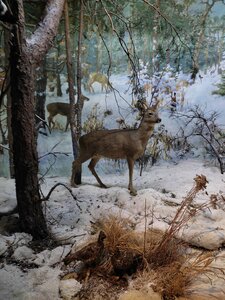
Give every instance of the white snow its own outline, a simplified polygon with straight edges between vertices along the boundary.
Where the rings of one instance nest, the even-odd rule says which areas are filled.
[[[224,175],[220,174],[219,169],[200,157],[193,157],[188,159],[167,161],[160,160],[152,167],[148,166],[140,177],[139,170],[136,165],[134,172],[134,185],[138,191],[138,196],[131,196],[127,190],[128,180],[128,171],[125,163],[121,163],[121,168],[117,163],[106,160],[100,161],[97,170],[104,182],[108,186],[107,190],[100,188],[84,163],[82,185],[72,190],[78,201],[73,199],[69,192],[62,186],[58,186],[44,205],[44,209],[50,230],[54,238],[62,244],[53,250],[45,250],[39,253],[34,253],[29,246],[32,236],[23,233],[7,234],[1,231],[0,242],[0,255],[11,255],[16,262],[25,261],[30,264],[36,264],[36,267],[26,268],[11,264],[7,264],[3,258],[0,265],[0,298],[5,300],[20,299],[55,299],[60,299],[59,290],[64,299],[70,299],[79,290],[80,286],[75,279],[60,281],[59,277],[61,270],[62,260],[70,250],[72,245],[79,246],[92,232],[91,223],[102,217],[111,214],[127,217],[136,225],[135,230],[143,232],[145,224],[145,206],[147,210],[147,223],[149,228],[159,228],[165,230],[175,214],[177,209],[194,184],[195,175],[205,175],[208,181],[207,189],[199,193],[194,200],[193,205],[208,203],[208,207],[199,211],[197,215],[190,220],[180,235],[184,239],[195,246],[216,251],[220,249],[222,264],[224,253],[223,247],[225,243],[225,205],[219,196],[225,194]],[[39,157],[51,150],[59,141],[60,143],[52,150],[71,154],[67,156],[63,154],[57,156],[55,164],[40,185],[45,196],[54,184],[60,182],[69,185],[71,172],[72,152],[70,137],[70,132],[54,131],[49,137],[39,135],[38,146]],[[221,113],[220,124],[224,125],[224,115],[225,111],[222,106],[224,99],[210,94],[219,78],[209,73],[185,91],[186,106],[196,104],[207,106],[208,110],[218,109]],[[135,117],[133,110],[129,110],[126,102],[122,100],[119,104],[120,109],[119,114],[113,94],[102,94],[96,89],[97,93],[92,95],[86,94],[91,100],[84,105],[84,120],[94,104],[99,103],[102,110],[107,109],[113,110],[113,115],[106,118],[108,128],[117,127],[115,120],[122,114],[131,124]],[[1,177],[0,182],[0,212],[8,211],[16,206],[15,181]],[[131,102],[131,97],[126,91],[128,86],[126,77],[122,75],[111,79],[127,101]],[[209,280],[203,284],[203,289],[211,295],[217,295],[221,290],[225,292],[224,284],[221,280],[213,281],[213,288]],[[166,118],[161,121],[172,130],[171,120],[165,110],[162,115]],[[40,161],[42,175],[48,166],[49,157]],[[212,194],[218,195],[218,202],[215,208],[210,205],[210,198]],[[63,101],[55,98],[49,101]]]

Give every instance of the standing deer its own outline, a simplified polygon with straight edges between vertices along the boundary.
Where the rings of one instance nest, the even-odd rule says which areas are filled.
[[[157,102],[155,105],[146,109],[141,122],[137,129],[124,129],[102,130],[91,132],[82,136],[79,141],[80,149],[78,158],[73,162],[71,182],[72,187],[82,182],[76,182],[76,174],[81,164],[91,158],[91,161],[88,166],[90,170],[97,180],[101,187],[106,188],[94,169],[97,162],[103,157],[114,159],[127,159],[129,170],[129,183],[128,188],[132,196],[138,194],[133,185],[132,181],[134,164],[135,160],[142,156],[145,150],[147,143],[153,132],[155,124],[161,122],[161,120],[158,116],[157,109]]]
[[[186,80],[180,80],[176,85],[177,97],[179,100],[180,109],[182,110],[184,105],[185,99],[185,92],[188,86],[190,86],[190,82]]]
[[[97,82],[101,84],[101,90],[103,93],[103,89],[105,89],[106,93],[108,89],[111,89],[111,85],[107,77],[103,74],[94,72],[89,75],[89,79],[87,85],[88,91],[94,93],[94,89],[92,85],[95,82]]]
[[[70,105],[69,103],[59,102],[52,102],[54,103],[49,103],[47,106],[47,110],[49,114],[48,119],[48,121],[50,129],[55,127],[55,123],[53,120],[54,117],[58,114],[62,115],[67,117],[67,121],[65,129],[66,132],[69,125],[70,119]],[[82,104],[84,100],[88,101],[90,99],[82,94],[81,96]],[[76,103],[75,106],[75,110],[77,106],[77,104]]]

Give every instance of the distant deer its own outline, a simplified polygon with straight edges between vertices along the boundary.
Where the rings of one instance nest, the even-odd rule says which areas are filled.
[[[188,87],[190,86],[190,82],[186,80],[179,80],[181,81],[177,82],[176,86],[177,96],[178,101],[179,99],[180,109],[182,110],[184,105],[185,99],[185,92],[187,88]]]
[[[89,78],[87,85],[88,91],[94,93],[94,89],[92,85],[93,85],[94,82],[97,82],[101,84],[101,92],[102,90],[102,93],[104,88],[107,93],[108,89],[111,89],[111,85],[108,79],[105,75],[100,73],[94,72],[95,73],[90,73]]]
[[[176,86],[176,90],[180,90],[189,86],[191,84],[186,80],[179,80],[181,81],[177,82]]]
[[[151,94],[153,86],[150,82],[146,82],[143,86],[143,88],[147,95],[148,97],[149,94],[150,92]]]
[[[70,105],[69,103],[59,102],[52,102],[54,103],[49,103],[47,106],[47,110],[49,114],[48,119],[49,127],[54,129],[55,123],[53,120],[54,117],[58,114],[62,115],[67,117],[67,121],[65,129],[66,132],[67,130],[69,125],[70,119]],[[83,95],[81,95],[81,100],[84,101],[84,100],[88,101],[89,99],[89,98]],[[78,104],[75,104],[75,108],[77,105]]]
[[[154,106],[146,108],[141,123],[137,129],[124,129],[102,130],[91,132],[82,136],[79,141],[80,149],[78,158],[73,163],[71,182],[72,186],[76,186],[76,184],[80,184],[82,182],[75,182],[77,170],[79,170],[80,165],[91,158],[91,161],[88,167],[97,180],[101,187],[106,188],[94,169],[97,162],[103,157],[114,159],[127,159],[129,170],[129,183],[128,187],[131,195],[136,195],[137,191],[134,189],[132,180],[134,164],[135,160],[142,156],[145,150],[147,143],[153,132],[155,124],[161,122],[161,120],[158,116],[157,109],[157,102]]]

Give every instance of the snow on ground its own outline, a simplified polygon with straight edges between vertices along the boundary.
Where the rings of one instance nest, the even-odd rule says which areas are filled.
[[[109,214],[114,214],[124,217],[129,217],[136,225],[136,230],[143,233],[145,221],[145,201],[147,209],[147,220],[150,228],[159,228],[165,230],[174,216],[177,209],[176,205],[181,203],[188,191],[192,188],[194,183],[193,178],[197,175],[204,174],[208,180],[207,190],[199,194],[194,201],[195,205],[208,201],[211,194],[224,193],[224,176],[220,174],[217,168],[206,166],[198,160],[183,160],[178,164],[164,163],[145,170],[140,178],[137,168],[134,175],[134,183],[138,191],[138,195],[134,197],[130,195],[127,189],[128,175],[127,170],[121,175],[104,175],[104,182],[109,188],[103,189],[97,186],[94,176],[84,176],[82,186],[72,189],[79,202],[75,201],[67,190],[62,185],[56,188],[46,206],[45,210],[49,228],[54,236],[62,245],[52,251],[46,250],[36,254],[28,247],[31,236],[21,233],[6,236],[2,233],[0,241],[0,254],[7,253],[10,244],[15,261],[26,261],[39,267],[24,270],[15,265],[7,265],[2,260],[0,272],[0,294],[2,299],[59,299],[58,293],[60,268],[62,265],[61,261],[69,251],[72,243],[79,245],[92,231],[90,221],[94,222],[98,219]],[[225,242],[225,220],[224,203],[218,203],[217,210],[211,207],[200,212],[189,224],[189,228],[180,234],[192,244],[209,249],[220,249]],[[11,208],[16,203],[14,188],[14,181],[0,178],[1,202],[5,211],[7,202]],[[211,295],[218,295],[222,288],[224,292],[224,281],[217,280],[211,284],[208,280],[196,287]],[[69,184],[69,177],[54,178],[47,178],[42,185],[42,190],[45,195],[54,184],[58,182]],[[221,262],[225,254],[221,249]],[[154,211],[154,219],[151,218]]]
[[[0,298],[5,300],[20,299],[46,299],[59,299],[59,288],[62,284],[59,279],[62,265],[61,261],[70,250],[72,244],[79,246],[92,232],[91,223],[109,214],[114,214],[124,217],[129,217],[134,223],[138,232],[143,232],[145,221],[145,205],[146,207],[148,228],[157,228],[165,230],[174,216],[179,205],[193,186],[195,176],[203,174],[207,177],[208,182],[206,191],[201,191],[194,200],[194,206],[204,203],[209,203],[210,195],[215,194],[218,200],[215,207],[211,206],[199,212],[194,218],[190,220],[187,227],[180,233],[181,237],[196,246],[211,250],[220,251],[220,259],[216,260],[217,265],[224,264],[225,222],[225,214],[223,197],[219,197],[225,194],[224,181],[224,175],[220,174],[219,169],[207,163],[200,158],[194,158],[176,161],[160,161],[152,167],[147,167],[143,172],[142,176],[138,176],[140,171],[136,166],[134,173],[134,185],[138,191],[138,195],[134,197],[130,195],[127,189],[128,181],[128,172],[126,164],[122,163],[120,169],[117,163],[103,160],[98,163],[97,170],[108,189],[99,188],[94,177],[90,173],[85,163],[83,167],[82,185],[72,189],[78,201],[75,201],[67,189],[62,186],[57,187],[52,194],[48,202],[44,204],[44,209],[48,223],[49,229],[56,240],[60,241],[60,245],[53,250],[46,250],[36,253],[29,246],[32,239],[30,235],[22,233],[10,234],[6,232],[6,222],[12,226],[16,223],[14,217],[1,217],[0,222],[0,256],[11,255],[15,263],[7,264],[2,258],[0,266]],[[51,170],[44,179],[40,186],[45,196],[52,186],[59,182],[69,185],[71,172],[72,152],[69,132],[54,131],[50,136],[39,136],[38,145],[39,157],[47,153],[57,144],[53,151],[61,152]],[[127,111],[128,105],[126,101],[130,100],[130,95],[127,91],[127,79],[124,75],[111,78],[126,100],[119,103],[119,110],[113,94],[101,94],[98,85],[94,86],[96,94],[86,94],[91,100],[84,105],[84,120],[94,104],[99,103],[102,110],[109,109],[113,110],[113,115],[107,117],[107,128],[116,128],[116,119],[121,114],[131,122],[135,117],[132,110]],[[214,84],[220,79],[207,73],[202,81],[198,81],[185,91],[186,106],[199,103],[202,107],[207,104],[207,110],[218,109],[221,113],[220,123],[224,120],[223,97],[212,96],[211,91],[215,88]],[[0,213],[10,210],[16,206],[15,186],[14,181],[0,177]],[[195,282],[193,289],[207,296],[218,296],[218,299],[224,299],[224,280],[214,277],[211,282],[205,278],[200,282]],[[174,130],[172,120],[164,110],[163,113],[163,122],[168,130]],[[41,159],[40,165],[41,175],[45,172],[51,162],[48,157]],[[80,289],[79,285],[73,280],[73,288]],[[52,97],[48,102],[63,101]],[[71,286],[67,286],[65,290],[70,290]],[[65,101],[67,96],[63,96]]]

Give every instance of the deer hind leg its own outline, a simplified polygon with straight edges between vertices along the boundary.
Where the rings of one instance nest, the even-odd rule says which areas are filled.
[[[89,81],[87,84],[88,91],[91,93],[94,93],[94,87],[93,89],[92,84],[94,83]]]
[[[94,89],[91,83],[90,88],[90,92],[93,93],[94,93]]]
[[[94,156],[91,160],[91,161],[88,166],[88,167],[92,173],[95,177],[99,184],[102,188],[107,188],[102,182],[98,175],[97,174],[94,168],[97,163],[100,159],[102,157],[96,156]]]
[[[108,90],[108,84],[104,82],[103,84],[102,82],[102,89],[101,89],[103,93],[104,89],[107,94]]]
[[[136,196],[137,194],[137,192],[135,188],[134,190],[133,183],[133,176],[134,160],[131,158],[127,158],[128,165],[129,169],[129,182],[128,189],[130,190],[130,194],[133,196]]]
[[[48,119],[49,128],[51,129],[55,127],[55,122],[53,120],[53,116],[49,116]],[[51,126],[52,125],[54,126]]]

